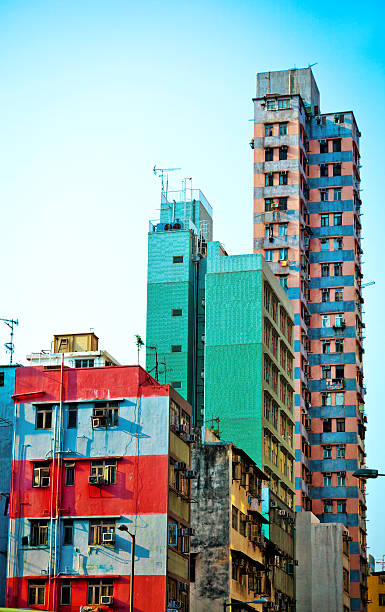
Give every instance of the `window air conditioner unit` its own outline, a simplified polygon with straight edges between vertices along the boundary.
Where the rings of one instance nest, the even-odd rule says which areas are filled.
[[[194,536],[195,534],[195,532],[193,528],[189,527],[182,529],[182,535],[185,536]]]
[[[92,427],[95,428],[93,429],[106,427],[107,422],[105,417],[97,417],[93,416],[91,417],[92,421]]]
[[[50,485],[50,477],[48,476],[44,477],[42,477],[40,482],[40,486],[43,487],[49,487]]]
[[[98,483],[98,476],[89,476],[88,481],[90,485],[97,485]]]
[[[276,502],[272,501],[270,505],[271,508],[276,508],[278,507]]]
[[[182,471],[186,469],[186,463],[184,462],[175,462],[174,465],[174,470],[177,471]]]
[[[197,477],[197,471],[195,470],[186,470],[185,474],[185,478],[188,479],[196,479]]]
[[[102,605],[108,605],[108,606],[112,605],[113,601],[113,597],[111,596],[102,595],[100,599]]]
[[[286,511],[281,509],[279,510],[278,511],[278,515],[282,517],[286,517],[287,515]]]
[[[185,437],[186,442],[193,443],[197,442],[196,441],[196,435],[194,434],[186,434],[186,439]]]
[[[101,417],[105,416],[106,412],[104,408],[95,408],[93,412],[93,416],[96,417]]]
[[[102,541],[103,543],[114,544],[115,542],[115,533],[107,532],[102,534]]]
[[[104,476],[99,475],[98,477],[97,475],[97,483],[100,485],[110,484],[108,482]]]

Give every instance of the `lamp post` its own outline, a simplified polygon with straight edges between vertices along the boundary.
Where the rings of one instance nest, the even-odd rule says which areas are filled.
[[[352,475],[357,478],[366,480],[376,478],[380,476],[385,476],[385,474],[379,473],[377,469],[362,468],[364,469],[359,469],[355,471]]]
[[[229,603],[224,602],[223,607],[223,612],[226,612],[226,609],[230,607],[231,608],[240,607],[246,604],[266,603],[267,603],[267,599],[265,599],[264,597],[253,600],[254,601]]]
[[[124,524],[118,526],[118,530],[123,532],[127,532],[130,537],[132,542],[131,551],[131,566],[130,587],[130,612],[134,612],[133,601],[134,603],[134,583],[135,561],[135,534],[131,533],[126,525]]]

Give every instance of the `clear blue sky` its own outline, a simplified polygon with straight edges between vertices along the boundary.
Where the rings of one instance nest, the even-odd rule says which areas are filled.
[[[0,0],[0,171],[2,274],[1,316],[21,319],[16,335],[17,357],[22,362],[26,353],[48,347],[53,333],[95,329],[104,347],[124,363],[135,361],[134,333],[145,333],[147,222],[159,215],[159,183],[152,173],[153,165],[183,167],[178,180],[190,175],[215,208],[215,237],[225,243],[230,254],[252,251],[252,153],[248,145],[252,130],[252,102],[257,71],[302,67],[318,61],[313,70],[321,92],[321,111],[354,110],[362,135],[364,281],[375,280],[377,285],[366,289],[366,369],[368,429],[367,441],[368,465],[385,471],[383,420],[384,338],[383,310],[384,274],[382,270],[384,143],[383,104],[385,93],[383,20],[385,7],[378,1],[363,4],[355,1],[325,2],[153,2],[58,0]],[[385,551],[385,531],[382,524],[385,479],[369,484],[369,551],[378,559]],[[8,341],[5,327],[0,325],[0,343]]]

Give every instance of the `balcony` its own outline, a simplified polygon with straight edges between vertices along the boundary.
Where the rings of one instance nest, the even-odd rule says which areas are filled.
[[[340,378],[336,378],[334,379],[326,379],[326,390],[329,391],[336,391],[343,390],[345,387],[345,379]]]

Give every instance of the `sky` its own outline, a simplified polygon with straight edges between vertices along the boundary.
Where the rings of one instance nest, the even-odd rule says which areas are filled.
[[[214,208],[214,238],[223,242],[230,254],[252,252],[252,153],[250,145],[256,72],[314,65],[313,71],[321,93],[321,112],[353,110],[361,131],[364,271],[364,282],[375,281],[375,285],[365,288],[365,381],[367,388],[367,465],[385,473],[385,452],[383,440],[382,377],[385,363],[383,311],[385,284],[380,246],[384,241],[383,150],[385,124],[381,116],[385,92],[383,19],[385,6],[378,0],[363,5],[355,0],[335,2],[246,1],[142,2],[111,0],[33,0],[0,0],[0,241],[2,268],[0,318],[17,318],[15,359],[23,364],[27,353],[49,348],[53,334],[95,330],[102,346],[122,363],[136,362],[135,333],[145,337],[147,244],[148,220],[159,218],[160,184],[152,171],[153,166],[183,168],[170,175],[170,187],[178,189],[184,177],[193,177],[193,186],[202,190]],[[378,559],[385,553],[385,532],[382,523],[385,482],[379,479],[368,484],[368,551]],[[9,340],[7,326],[0,324],[0,364],[9,359],[2,345]]]

